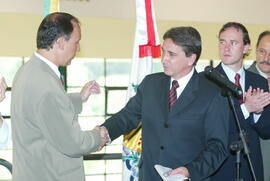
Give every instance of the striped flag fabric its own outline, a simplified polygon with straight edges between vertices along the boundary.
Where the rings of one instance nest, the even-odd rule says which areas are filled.
[[[135,38],[133,50],[133,57],[131,70],[129,83],[127,95],[127,101],[136,94],[136,90],[138,86],[145,76],[152,73],[153,62],[153,58],[157,58],[160,57],[160,44],[157,29],[152,0],[136,0],[136,23]],[[122,157],[123,163],[123,170],[122,181],[134,181],[138,180],[139,171],[138,166],[140,159],[142,151],[141,145],[142,141],[141,132],[141,123],[137,128],[127,135],[124,136],[123,151]]]
[[[59,0],[44,0],[44,4],[43,15],[44,17],[51,13],[55,12],[59,12],[60,7],[59,2]],[[65,90],[67,90],[67,86],[66,75],[65,77],[66,73],[66,67],[60,67],[58,68],[59,70],[61,75],[59,76],[61,76],[61,80]]]
[[[59,10],[59,0],[44,0],[44,6],[43,15],[45,16],[49,14],[49,13],[58,12]]]

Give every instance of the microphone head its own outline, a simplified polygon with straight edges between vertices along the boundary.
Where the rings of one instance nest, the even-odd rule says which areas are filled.
[[[240,86],[237,91],[238,91],[238,95],[243,95],[243,92],[240,88]]]

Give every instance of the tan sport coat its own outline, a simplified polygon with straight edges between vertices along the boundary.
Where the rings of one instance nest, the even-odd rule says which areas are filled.
[[[82,131],[78,122],[78,115],[82,109],[82,101],[79,93],[69,94],[66,93],[58,77],[48,65],[37,57],[34,54],[27,63],[19,69],[13,81],[11,101],[11,115],[13,143],[13,181],[85,181],[83,163],[83,155],[96,151],[101,143],[101,139],[98,131]]]

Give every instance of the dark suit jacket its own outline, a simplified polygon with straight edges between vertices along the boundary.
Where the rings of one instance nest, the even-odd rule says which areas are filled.
[[[256,62],[254,61],[252,65],[246,70],[248,70],[257,74],[259,74],[259,73],[256,67]]]
[[[126,134],[136,127],[142,120],[142,162],[140,166],[140,180],[149,181],[157,181],[162,180],[154,168],[154,164],[159,164],[167,167],[176,168],[180,166],[187,166],[193,181],[210,180],[209,176],[217,169],[227,156],[228,120],[229,109],[226,98],[222,97],[220,93],[219,88],[209,81],[202,77],[195,71],[192,77],[170,112],[168,109],[169,99],[170,77],[162,73],[153,74],[146,77],[142,82],[138,88],[137,93],[127,104],[123,109],[105,122],[104,126],[109,130],[109,135],[113,140],[122,134]],[[180,87],[182,82],[179,82]]]
[[[264,173],[264,180],[266,181],[270,181],[270,140],[266,140],[260,139],[261,148],[263,161]],[[248,70],[255,73],[260,75],[260,74],[255,65],[256,65],[256,61],[254,61],[254,63],[246,70]]]
[[[270,119],[269,121],[270,113],[269,106],[266,107],[257,123],[255,125],[253,115],[252,113],[246,120],[244,117],[241,110],[239,102],[235,97],[234,101],[238,117],[243,130],[247,133],[247,140],[250,152],[251,161],[252,161],[256,176],[258,181],[263,181],[263,173],[262,158],[259,137],[267,138],[270,137]],[[221,168],[215,173],[213,177],[215,181],[230,181],[235,180],[236,176],[236,166],[235,168],[236,157],[235,153],[231,152],[228,159],[223,163]],[[262,88],[268,91],[268,85],[266,80],[262,77],[254,73],[245,70],[245,90],[246,92],[250,85],[254,88]],[[253,181],[249,165],[246,157],[245,156],[241,158],[241,167],[240,171],[241,177],[245,181]],[[229,143],[239,140],[239,132],[237,127],[235,118],[231,112],[230,118],[229,139]],[[215,69],[227,77],[220,63]]]

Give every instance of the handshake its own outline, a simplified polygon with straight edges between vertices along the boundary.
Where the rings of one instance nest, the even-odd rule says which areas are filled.
[[[94,129],[98,131],[99,131],[101,138],[101,144],[98,149],[97,151],[99,151],[107,144],[111,142],[108,131],[105,127],[101,126],[96,126]]]

